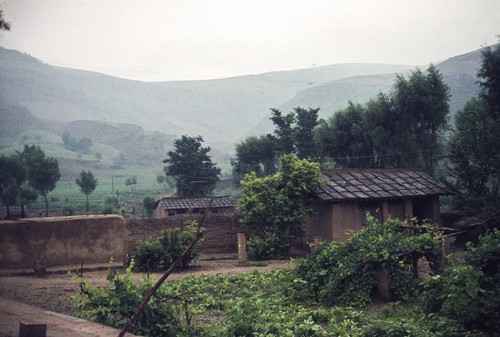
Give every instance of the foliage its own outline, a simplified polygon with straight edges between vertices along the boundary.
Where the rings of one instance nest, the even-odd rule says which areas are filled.
[[[187,223],[182,229],[176,228],[169,229],[163,232],[158,239],[140,241],[134,254],[136,265],[136,270],[141,271],[154,272],[168,269],[172,263],[178,259],[191,242],[196,232],[197,223],[194,221]],[[198,256],[198,251],[195,246],[184,259],[180,263],[181,267],[188,267],[193,260]]]
[[[83,277],[77,277],[76,281],[80,284],[81,293],[73,297],[78,301],[79,317],[117,328],[122,328],[135,311],[147,291],[152,287],[153,283],[151,279],[146,279],[138,283],[134,282],[132,272],[134,266],[133,261],[126,270],[124,275],[120,276],[116,270],[111,268],[108,274],[107,279],[110,284],[109,289],[97,287]],[[135,334],[154,336],[176,336],[177,331],[180,331],[179,309],[174,302],[169,300],[165,293],[157,293],[148,303],[147,307],[136,322],[131,331]]]
[[[201,136],[191,137],[185,135],[174,141],[174,150],[168,152],[168,158],[163,161],[167,165],[163,168],[167,176],[173,176],[176,181],[177,195],[183,197],[200,197],[212,194],[221,171],[211,160],[208,154],[210,147],[202,147],[203,138]]]
[[[422,294],[418,293],[418,300],[410,303],[393,302],[382,307],[370,308],[366,312],[348,307],[332,306],[304,296],[310,289],[310,285],[337,273],[345,276],[345,282],[338,285],[358,302],[360,298],[355,296],[361,281],[356,279],[356,272],[351,267],[364,264],[359,261],[381,261],[392,270],[391,265],[405,274],[410,273],[406,257],[412,254],[425,255],[432,260],[438,255],[437,231],[423,232],[421,227],[413,236],[407,235],[407,223],[392,219],[384,224],[379,224],[371,218],[366,233],[355,235],[344,245],[337,243],[323,245],[309,257],[299,262],[295,268],[265,272],[242,273],[237,275],[188,276],[178,281],[166,282],[159,288],[132,332],[150,336],[290,336],[319,336],[364,337],[392,336],[431,337],[484,337],[497,335],[498,327],[498,290],[500,231],[493,232],[483,237],[477,246],[469,245],[469,251],[465,256],[467,272],[458,270],[459,278],[454,273],[429,277]],[[122,277],[112,270],[107,278],[111,286],[101,288],[94,286],[86,279],[79,277],[81,293],[75,297],[79,303],[81,317],[121,327],[152,283],[151,279],[144,279],[136,283],[132,281],[131,265]],[[413,292],[416,288],[406,279],[405,283],[398,283],[398,287],[405,287]],[[363,278],[370,279],[374,272],[368,268],[363,271]],[[306,270],[312,278],[308,281],[297,274]],[[330,253],[336,254],[343,248],[342,259],[331,258]],[[351,266],[344,269],[343,263]]]
[[[287,241],[279,237],[276,232],[271,231],[265,233],[262,237],[258,235],[251,235],[247,243],[247,250],[250,256],[256,259],[260,260],[279,259],[288,257],[289,253],[289,245]]]
[[[494,230],[481,237],[477,245],[468,244],[468,251],[464,258],[466,264],[450,267],[445,275],[438,275],[428,278],[424,284],[424,292],[421,298],[421,304],[424,312],[439,315],[456,322],[463,330],[472,331],[478,331],[478,333],[492,334],[498,332],[500,328],[500,289],[498,285],[500,281],[500,230]]]
[[[132,192],[134,191],[134,186],[137,185],[137,177],[134,175],[126,179],[125,184],[125,185],[130,187]]]
[[[32,204],[37,199],[38,195],[38,193],[26,182],[24,182],[20,187],[19,199],[22,209],[22,216],[25,217],[25,205],[29,208]]]
[[[406,125],[409,129],[411,133],[411,140],[416,143],[418,151],[418,155],[423,164],[423,168],[430,174],[433,175],[437,160],[436,158],[440,153],[440,138],[443,132],[447,130],[448,126],[449,102],[449,89],[443,81],[443,77],[435,66],[431,64],[424,75],[419,69],[410,73],[408,80],[402,76],[398,76],[395,85],[394,99],[396,111],[400,112],[407,120]]]
[[[243,178],[246,173],[254,172],[259,177],[270,175],[276,173],[276,156],[275,141],[273,136],[269,134],[258,137],[252,136],[247,138],[235,146],[235,157],[231,159],[233,179],[237,186]]]
[[[118,195],[109,195],[104,198],[103,214],[115,214],[120,212],[121,207],[119,197]]]
[[[349,103],[347,108],[339,110],[327,120],[320,120],[314,133],[321,161],[333,159],[337,166],[346,167],[422,167],[429,173],[433,175],[437,160],[441,153],[442,136],[448,127],[447,116],[449,112],[449,89],[444,83],[442,75],[432,64],[425,73],[418,69],[412,72],[407,78],[398,74],[392,90],[389,94],[380,94],[365,105]]]
[[[500,89],[498,77],[500,66],[500,44],[493,50],[486,47],[483,51],[482,65],[478,75],[481,80],[481,91],[479,97],[469,100],[454,118],[456,126],[449,143],[451,166],[450,172],[455,179],[454,183],[458,192],[455,198],[455,207],[459,209],[466,209],[471,210],[475,213],[482,212],[487,215],[497,210],[499,206],[500,180],[500,97],[498,93]]]
[[[70,150],[75,152],[86,153],[90,153],[90,148],[91,148],[93,144],[91,139],[87,137],[84,137],[78,140],[70,135],[68,132],[64,132],[61,137],[64,144],[66,148]]]
[[[19,154],[22,162],[26,170],[28,181],[33,188],[43,195],[45,202],[45,215],[48,216],[48,201],[47,194],[54,189],[61,176],[59,169],[59,164],[56,158],[50,157],[46,157],[42,149],[38,146],[33,145],[31,146],[25,145],[23,152]]]
[[[91,171],[89,169],[88,171],[82,170],[79,176],[76,180],[76,184],[80,187],[80,191],[86,195],[86,212],[89,212],[89,198],[88,200],[89,194],[90,194],[94,191],[96,187],[98,182]]]
[[[7,218],[10,218],[9,210],[9,206],[13,205],[17,202],[21,192],[21,187],[26,178],[25,170],[17,156],[13,155],[8,157],[3,155],[0,158],[0,200],[7,208]]]
[[[240,222],[244,226],[258,231],[264,238],[264,242],[269,243],[274,240],[265,238],[274,235],[279,239],[275,251],[280,256],[284,246],[288,247],[291,236],[301,236],[303,232],[303,225],[307,215],[311,214],[312,209],[308,204],[309,199],[315,190],[319,187],[321,183],[319,166],[304,159],[300,160],[293,154],[281,156],[281,166],[279,172],[271,176],[259,177],[253,172],[247,175],[242,183],[242,196],[238,202],[237,209],[242,215]]]
[[[317,124],[319,108],[315,109],[306,109],[299,107],[295,107],[292,111],[285,115],[279,110],[271,108],[272,117],[270,118],[274,125],[274,130],[273,134],[262,135],[258,138],[254,136],[249,137],[236,146],[235,157],[230,161],[233,168],[233,177],[237,186],[245,175],[251,172],[255,172],[258,177],[270,175],[275,173],[278,165],[277,161],[280,155],[294,153],[298,158],[312,160],[316,159],[317,155],[317,146],[314,139],[313,131]]]
[[[348,107],[337,111],[327,122],[321,121],[316,132],[316,138],[319,145],[320,153],[325,157],[331,157],[339,165],[345,167],[368,167],[372,165],[372,160],[371,156],[373,152],[370,136],[370,131],[367,126],[367,111],[365,107],[360,104],[355,104],[349,102]]]
[[[5,20],[3,16],[3,10],[0,10],[0,30],[10,31],[10,27],[11,27],[10,23],[6,21]]]
[[[297,296],[308,298],[332,305],[340,304],[347,305],[363,305],[370,302],[376,281],[375,277],[377,269],[381,267],[388,271],[390,282],[390,287],[396,299],[408,300],[416,290],[412,272],[413,262],[420,257],[425,257],[431,262],[434,270],[439,270],[440,252],[440,245],[437,239],[438,231],[417,229],[415,234],[408,228],[408,223],[395,219],[390,219],[382,224],[376,219],[367,214],[367,227],[361,232],[354,234],[344,243],[324,243],[296,266],[296,286]]]
[[[150,196],[146,196],[143,200],[143,205],[146,211],[148,218],[151,218],[154,212],[156,203],[156,199]]]
[[[170,323],[169,328],[175,327],[175,333],[162,332],[167,336],[334,336],[358,336],[361,329],[361,312],[348,308],[326,308],[288,301],[283,295],[283,286],[290,277],[288,271],[275,271],[265,273],[257,272],[234,275],[224,275],[193,277],[189,276],[179,281],[166,282],[160,287],[153,300],[147,307],[145,317],[141,316],[141,323],[133,332],[156,337],[166,323]],[[125,316],[124,312],[131,307],[140,293],[152,283],[147,279],[137,284],[131,284],[130,267],[123,278],[113,273],[108,279],[111,283],[111,289],[93,287],[87,280],[79,279],[93,296],[88,300],[89,296],[79,295],[81,312],[80,316],[116,325]],[[158,315],[155,322],[151,322],[153,314]],[[145,326],[150,323],[149,331]],[[124,284],[118,287],[114,284]],[[209,315],[214,318],[206,319]]]

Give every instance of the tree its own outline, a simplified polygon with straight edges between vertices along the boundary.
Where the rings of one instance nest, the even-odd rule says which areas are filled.
[[[98,182],[91,171],[90,170],[88,171],[82,170],[79,176],[76,180],[76,184],[80,187],[80,191],[86,195],[86,211],[88,214],[89,210],[89,195],[94,191],[96,187]]]
[[[277,238],[277,243],[287,254],[290,246],[290,237],[303,236],[303,226],[307,215],[312,214],[312,209],[308,204],[309,199],[321,184],[319,165],[299,158],[294,154],[280,156],[280,170],[276,174],[264,177],[259,177],[253,172],[247,175],[242,182],[242,196],[238,202],[237,209],[242,215],[240,222],[245,226],[265,233],[266,238]]]
[[[498,93],[499,87],[498,72],[500,68],[500,44],[495,50],[486,47],[483,51],[483,60],[478,76],[481,80],[481,90],[479,97],[470,99],[456,115],[455,120],[455,127],[449,142],[449,156],[451,163],[450,173],[455,179],[455,186],[458,192],[455,198],[456,207],[466,208],[475,212],[483,211],[487,214],[496,210],[499,205],[498,199],[500,192],[500,115],[498,111]]]
[[[321,122],[316,133],[317,142],[320,144],[320,153],[333,159],[339,165],[343,167],[372,167],[372,157],[373,151],[369,131],[366,126],[366,118],[367,112],[365,107],[360,104],[356,104],[349,102],[348,107],[338,111],[326,122]]]
[[[19,195],[19,201],[21,206],[22,216],[23,218],[26,217],[25,208],[25,206],[30,207],[33,202],[37,199],[38,195],[37,191],[32,188],[27,182],[25,182],[21,185]]]
[[[146,211],[148,218],[151,218],[155,209],[156,203],[156,199],[150,196],[146,196],[143,200],[143,205]]]
[[[134,174],[133,176],[126,179],[125,184],[126,186],[130,186],[132,192],[134,192],[134,187],[137,183],[137,178]]]
[[[448,129],[449,99],[449,89],[443,80],[443,76],[439,72],[432,63],[425,74],[418,69],[412,72],[407,80],[404,76],[398,76],[394,85],[394,100],[396,107],[396,111],[402,114],[406,121],[405,125],[411,132],[412,139],[418,147],[419,153],[414,155],[419,157],[426,172],[433,175],[437,160],[441,150],[440,140],[442,133]]]
[[[0,10],[0,30],[10,31],[10,27],[11,27],[9,22],[6,22],[3,16],[3,12],[4,11]]]
[[[498,43],[495,48],[485,47],[482,51],[482,63],[478,75],[479,81],[481,88],[481,96],[485,98],[489,105],[492,117],[497,119],[500,118],[500,46]]]
[[[281,111],[273,108],[271,109],[272,115],[271,120],[275,126],[274,135],[276,143],[276,147],[278,154],[282,154],[295,153],[300,159],[313,159],[316,155],[316,151],[313,138],[313,129],[317,126],[319,108],[313,109],[312,108],[306,109],[300,107],[296,107],[286,115],[283,115]]]
[[[163,169],[167,176],[173,176],[176,182],[177,195],[181,197],[200,197],[212,194],[216,184],[219,179],[218,176],[221,171],[211,160],[209,155],[210,147],[202,147],[203,139],[201,136],[191,137],[185,135],[174,141],[174,150],[168,152],[168,158],[163,161],[166,165]]]
[[[295,145],[293,125],[295,121],[295,114],[291,112],[284,116],[281,111],[275,108],[271,108],[272,115],[271,120],[275,126],[274,135],[276,139],[276,146],[279,154],[283,154],[294,153]]]
[[[48,193],[54,189],[61,176],[57,159],[50,157],[46,157],[42,149],[38,146],[32,145],[33,146],[25,145],[23,152],[20,155],[21,161],[26,169],[28,181],[33,188],[41,194],[43,195],[45,202],[45,213],[48,217],[48,199],[47,197]]]
[[[17,202],[22,184],[26,178],[26,173],[18,157],[19,156],[12,155],[8,157],[1,155],[0,158],[0,201],[6,206],[7,212],[7,218],[10,218],[10,206],[15,205]]]
[[[276,172],[276,161],[275,140],[273,136],[269,134],[258,137],[252,136],[247,138],[235,146],[235,157],[231,159],[234,182],[238,185],[245,175],[251,172],[255,172],[258,177],[260,177],[272,174]]]
[[[302,159],[314,160],[317,156],[317,149],[314,140],[313,131],[318,123],[318,116],[319,108],[313,109],[306,109],[298,107],[294,109],[296,124],[294,130],[294,142],[297,156]]]
[[[449,97],[449,88],[444,84],[442,74],[431,64],[425,73],[419,70],[413,71],[408,78],[398,74],[392,90],[389,94],[379,94],[376,98],[363,105],[350,102],[346,108],[338,111],[326,121],[321,120],[314,132],[320,158],[323,162],[330,158],[334,160],[335,164],[344,167],[423,167],[428,173],[433,174],[438,159],[441,153],[443,133],[448,129]]]

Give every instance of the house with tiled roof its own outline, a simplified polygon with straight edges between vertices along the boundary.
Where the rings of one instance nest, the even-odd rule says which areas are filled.
[[[156,203],[155,216],[157,218],[163,218],[171,216],[190,214],[202,214],[210,205],[210,212],[213,214],[233,214],[236,206],[236,200],[229,196],[223,196],[221,197],[201,197],[197,198],[177,197],[163,197]]]
[[[441,223],[439,204],[439,197],[452,193],[442,182],[436,180],[421,170],[415,169],[341,169],[321,172],[324,183],[316,192],[316,200],[314,204],[316,215],[310,218],[306,226],[306,235],[308,239],[319,237],[324,240],[333,241],[344,241],[353,232],[361,230],[366,224],[366,212],[376,217],[382,222],[391,217],[403,219],[417,218],[422,221],[426,220],[437,224]]]

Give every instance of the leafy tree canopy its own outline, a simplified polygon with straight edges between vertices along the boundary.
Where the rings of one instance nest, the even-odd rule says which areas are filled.
[[[202,147],[203,140],[202,136],[190,137],[184,134],[181,138],[174,141],[174,150],[168,152],[168,158],[163,161],[166,165],[164,169],[167,176],[173,176],[176,182],[177,195],[183,197],[197,197],[206,196],[212,194],[218,180],[218,176],[221,171],[211,160],[209,155],[210,147]]]
[[[90,194],[94,191],[96,187],[98,182],[91,171],[90,170],[88,171],[82,170],[79,176],[76,180],[76,184],[80,187],[80,191],[86,195],[86,210],[88,213],[89,209],[89,194]]]
[[[0,158],[0,200],[7,208],[7,218],[11,217],[9,207],[17,203],[21,190],[21,186],[26,178],[26,173],[17,155],[7,156],[2,155]]]
[[[240,143],[236,145],[235,152],[235,156],[231,161],[235,183],[239,184],[246,173],[255,172],[258,177],[260,177],[272,174],[276,172],[276,160],[275,141],[271,134],[258,137],[253,136],[249,137]]]
[[[455,198],[455,206],[460,209],[468,209],[476,213],[482,210],[486,215],[497,210],[500,204],[498,200],[500,189],[500,123],[499,100],[500,82],[499,78],[500,60],[500,44],[495,49],[485,48],[483,52],[483,60],[478,76],[481,81],[481,91],[479,97],[470,99],[456,115],[455,120],[455,127],[449,142],[449,155],[451,163],[451,173],[455,180],[455,186],[458,192]]]
[[[48,201],[47,194],[54,189],[61,176],[59,169],[59,164],[56,158],[50,157],[46,157],[44,151],[39,146],[31,145],[25,145],[23,152],[20,155],[21,161],[26,169],[28,181],[33,188],[41,194],[42,194],[45,200],[46,212],[46,217],[48,214]]]
[[[276,236],[280,239],[278,243],[288,249],[290,236],[299,236],[303,234],[303,225],[307,215],[312,213],[312,209],[307,203],[314,192],[321,184],[319,165],[297,157],[293,154],[280,156],[280,170],[276,174],[264,177],[259,177],[253,172],[247,175],[242,182],[242,196],[238,202],[237,209],[242,215],[241,222],[243,226],[255,229],[268,236]]]

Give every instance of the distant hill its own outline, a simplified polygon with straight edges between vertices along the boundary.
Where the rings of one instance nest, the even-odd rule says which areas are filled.
[[[0,103],[5,106],[19,106],[29,109],[34,116],[47,120],[66,122],[77,120],[93,120],[114,124],[123,123],[139,125],[146,130],[155,131],[178,135],[202,135],[206,141],[216,146],[232,145],[243,134],[247,134],[259,121],[268,116],[270,108],[279,106],[294,97],[299,91],[337,79],[361,75],[402,71],[411,67],[405,66],[366,64],[350,64],[326,66],[300,70],[273,72],[257,75],[250,75],[216,80],[161,82],[150,83],[127,80],[92,72],[70,69],[48,65],[28,55],[12,50],[0,48]]]

